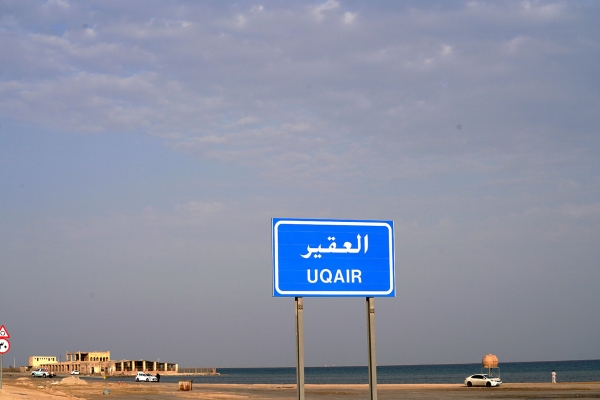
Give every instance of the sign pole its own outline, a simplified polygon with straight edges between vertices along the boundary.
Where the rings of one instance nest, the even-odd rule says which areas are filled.
[[[0,354],[0,389],[2,389],[2,378],[3,361],[3,354]]]
[[[303,317],[303,301],[302,297],[295,297],[296,343],[296,367],[297,389],[297,400],[305,400],[304,385],[304,350]]]
[[[366,300],[367,322],[368,334],[368,369],[369,377],[370,399],[373,400],[377,400],[377,388],[376,365],[376,352],[375,329],[375,316],[374,297],[367,297]]]

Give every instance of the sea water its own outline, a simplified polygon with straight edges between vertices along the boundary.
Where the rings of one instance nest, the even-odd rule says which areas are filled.
[[[557,382],[581,382],[600,381],[600,360],[582,360],[574,361],[512,362],[499,364],[500,379],[506,383],[512,383],[551,382],[551,371],[555,370],[557,374]],[[421,384],[426,383],[449,384],[463,383],[467,376],[477,373],[487,373],[487,369],[481,369],[481,363],[473,364],[402,365],[394,366],[377,366],[377,382],[381,384]],[[195,375],[177,376],[161,376],[160,382],[176,382],[180,380],[192,380],[196,383],[245,384],[296,384],[296,371],[294,367],[283,368],[216,368],[220,375],[210,376]],[[368,368],[364,366],[331,366],[329,367],[305,367],[305,384],[368,384]]]

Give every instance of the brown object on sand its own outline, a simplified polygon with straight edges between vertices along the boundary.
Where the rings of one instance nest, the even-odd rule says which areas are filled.
[[[485,368],[497,368],[498,366],[498,359],[496,355],[492,354],[488,354],[483,357],[482,362],[482,366]]]
[[[63,378],[60,382],[60,384],[65,385],[87,385],[88,383],[87,381],[83,380],[76,376],[70,376]]]
[[[181,391],[191,391],[192,389],[192,380],[183,380],[178,382],[178,390]]]

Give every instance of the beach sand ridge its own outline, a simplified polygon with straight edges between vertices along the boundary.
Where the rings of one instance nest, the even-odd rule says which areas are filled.
[[[44,400],[75,399],[105,399],[120,400],[131,399],[150,400],[193,399],[236,400],[273,399],[292,400],[297,397],[295,385],[250,384],[193,384],[192,391],[179,391],[177,383],[144,383],[129,381],[121,383],[113,381],[87,380],[71,377],[44,380],[26,377],[8,376],[3,381],[3,387],[0,391],[0,400],[11,400],[36,399]],[[381,384],[377,386],[378,398],[382,400],[400,399],[409,400],[436,399],[541,399],[554,398],[567,399],[600,398],[600,382],[582,382],[580,383],[506,383],[498,388],[468,388],[462,384]],[[305,390],[306,400],[355,400],[369,398],[369,386],[364,384],[325,384],[321,385],[307,384]],[[103,394],[107,389],[111,392],[107,395]]]

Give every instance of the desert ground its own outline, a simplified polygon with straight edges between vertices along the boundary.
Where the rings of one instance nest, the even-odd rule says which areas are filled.
[[[297,397],[295,385],[192,384],[192,391],[178,391],[178,383],[137,383],[130,380],[121,383],[113,381],[93,380],[86,380],[75,377],[59,377],[52,379],[32,378],[23,374],[5,374],[0,392],[0,400],[11,400],[36,399],[43,400],[76,399],[150,400],[201,399],[230,399],[234,400],[271,399],[293,400]],[[379,384],[377,388],[378,399],[384,400],[393,399],[508,399],[512,400],[527,399],[571,399],[600,398],[600,382],[583,383],[506,383],[498,388],[468,388],[460,384],[402,385]],[[369,385],[305,385],[305,396],[306,400],[356,400],[369,398]]]

